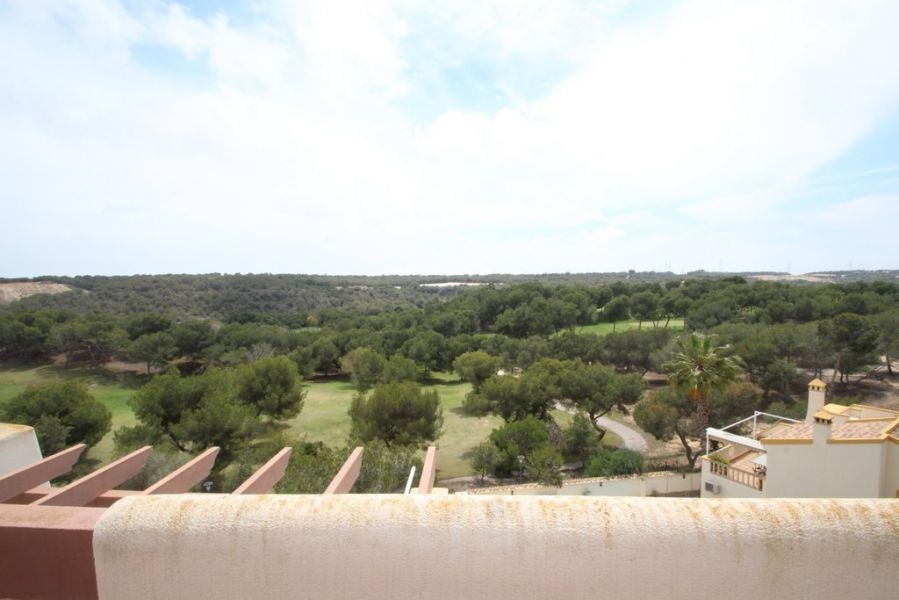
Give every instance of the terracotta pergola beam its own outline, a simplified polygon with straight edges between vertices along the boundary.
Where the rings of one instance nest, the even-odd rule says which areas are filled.
[[[435,446],[428,447],[419,482],[418,491],[419,494],[430,494],[434,486],[436,475],[436,454],[437,450]]]
[[[285,447],[280,451],[252,475],[242,484],[234,490],[233,495],[264,494],[270,492],[274,487],[283,477],[286,471],[287,465],[292,451],[292,447]]]
[[[325,495],[336,494],[343,494],[348,493],[355,483],[360,473],[362,464],[363,447],[356,447],[332,480],[324,492]]]
[[[55,489],[31,505],[56,506],[83,506],[107,491],[126,481],[137,474],[144,465],[152,449],[150,446],[146,446],[62,488]]]
[[[143,491],[143,495],[185,493],[209,475],[219,452],[219,447],[211,447],[193,459],[147,488]]]
[[[72,467],[86,448],[86,444],[78,444],[41,460],[23,467],[0,477],[0,502],[6,501],[70,471]]]

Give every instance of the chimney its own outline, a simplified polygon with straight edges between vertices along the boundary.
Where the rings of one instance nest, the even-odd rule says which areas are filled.
[[[826,392],[826,383],[817,378],[808,383],[809,386],[807,408],[807,412],[805,422],[810,424],[815,422],[815,415],[825,406]]]
[[[826,443],[828,439],[830,439],[833,417],[824,411],[822,411],[814,417],[813,428],[813,444],[817,445],[819,444]]]

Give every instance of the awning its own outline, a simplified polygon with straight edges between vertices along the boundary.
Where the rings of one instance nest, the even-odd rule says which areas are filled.
[[[737,444],[761,451],[765,451],[764,447],[759,441],[746,437],[734,434],[722,430],[711,428],[706,429],[709,438],[730,443]]]
[[[751,462],[761,466],[767,467],[767,454],[762,454],[752,459]]]

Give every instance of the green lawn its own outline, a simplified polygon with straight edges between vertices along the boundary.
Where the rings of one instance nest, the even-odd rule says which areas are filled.
[[[615,323],[610,323],[602,322],[576,328],[576,333],[591,333],[599,335],[605,335],[614,331],[618,332],[637,328],[650,329],[653,327],[652,322],[643,321],[642,325],[636,320],[629,320]],[[683,319],[672,319],[668,324],[668,329],[679,331],[684,330],[684,323]],[[657,327],[664,328],[665,320],[658,322]]]
[[[460,409],[471,384],[460,382],[450,374],[435,373],[429,386],[437,390],[443,407],[444,424],[443,433],[438,442],[438,478],[456,477],[469,474],[470,469],[462,455],[469,449],[484,440],[492,430],[503,422],[500,418],[492,416],[480,418],[465,416]],[[312,382],[306,386],[307,395],[301,415],[290,422],[292,434],[310,441],[321,441],[330,446],[340,446],[346,442],[350,429],[350,420],[347,412],[355,391],[349,381]]]
[[[26,387],[63,378],[77,378],[86,381],[95,397],[104,403],[112,412],[112,430],[98,445],[91,449],[90,456],[106,464],[112,459],[114,450],[113,433],[118,427],[134,425],[135,418],[127,402],[137,389],[136,381],[125,383],[104,375],[80,369],[63,370],[55,365],[25,368],[0,368],[0,404],[24,391]],[[497,416],[471,417],[463,414],[461,408],[465,396],[470,390],[470,384],[458,381],[455,375],[444,373],[435,373],[430,384],[439,394],[443,408],[444,423],[442,435],[438,441],[438,479],[469,475],[471,470],[463,456],[465,452],[487,438],[492,431],[503,423]],[[346,442],[350,429],[350,420],[347,413],[354,391],[349,381],[308,382],[305,402],[301,415],[289,422],[291,434],[309,441],[320,441],[330,446],[341,446]],[[563,411],[553,410],[552,414],[561,427],[566,427],[572,417]],[[610,446],[620,446],[620,438],[610,431],[603,442]]]
[[[304,385],[307,393],[302,410],[299,416],[290,421],[290,433],[311,442],[321,441],[330,446],[341,446],[346,442],[350,429],[348,411],[354,391],[350,381],[329,381],[327,382],[315,382]]]

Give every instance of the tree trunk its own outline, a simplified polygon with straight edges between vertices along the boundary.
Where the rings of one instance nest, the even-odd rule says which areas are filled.
[[[695,469],[695,464],[697,459],[701,453],[701,450],[695,450],[691,447],[684,434],[679,429],[675,429],[676,433],[682,444],[685,450],[685,455],[688,461],[688,464],[691,471]]]
[[[705,454],[706,452],[706,430],[709,426],[710,410],[707,394],[703,393],[700,393],[697,398],[698,407],[697,408],[700,430],[700,453]]]

